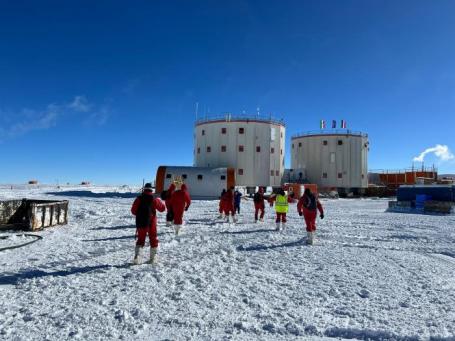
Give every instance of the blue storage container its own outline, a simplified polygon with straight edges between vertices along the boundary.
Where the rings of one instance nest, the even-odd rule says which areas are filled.
[[[430,196],[431,200],[440,201],[444,201],[455,202],[455,186],[451,185],[419,185],[415,186],[400,186],[397,191],[397,201],[417,201],[417,196],[422,195]]]

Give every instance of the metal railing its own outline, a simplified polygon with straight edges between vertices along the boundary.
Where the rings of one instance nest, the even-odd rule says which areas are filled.
[[[372,169],[368,170],[368,173],[381,174],[403,174],[407,172],[432,172],[437,173],[438,171],[437,167],[432,166],[430,167],[426,166],[424,167],[413,167],[398,169]]]
[[[195,124],[197,125],[202,123],[206,123],[216,121],[223,121],[228,122],[241,120],[242,121],[257,121],[275,124],[285,126],[284,120],[275,118],[271,116],[251,115],[243,115],[239,114],[239,115],[227,113],[222,115],[207,115],[203,117],[197,118]]]
[[[341,135],[347,135],[364,137],[368,137],[368,135],[369,134],[358,131],[354,131],[347,129],[326,129],[322,130],[317,130],[309,131],[301,133],[294,134],[291,138],[293,139],[301,137],[311,136],[326,135],[332,134]]]

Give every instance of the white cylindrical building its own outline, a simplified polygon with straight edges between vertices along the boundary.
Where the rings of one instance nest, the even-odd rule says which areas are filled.
[[[225,167],[236,168],[236,184],[242,186],[280,186],[282,176],[284,172],[285,140],[285,124],[281,121],[257,117],[246,118],[227,115],[222,118],[215,118],[198,120],[195,125],[195,135],[194,166],[199,167]]]
[[[360,132],[355,132],[349,131],[320,132],[300,134],[291,138],[291,167],[293,176],[314,183],[323,188],[334,188],[341,189],[346,191],[351,190],[360,189],[368,187],[368,156],[369,146],[368,135]]]

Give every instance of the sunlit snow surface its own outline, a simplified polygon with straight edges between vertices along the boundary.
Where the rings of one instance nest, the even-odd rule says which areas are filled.
[[[217,219],[218,201],[194,201],[185,217],[186,223],[182,236],[176,239],[170,228],[164,226],[162,213],[159,220],[160,257],[158,266],[145,265],[130,266],[134,251],[135,230],[130,210],[133,199],[110,196],[56,196],[45,193],[60,191],[54,188],[20,189],[11,191],[8,186],[0,189],[0,199],[15,198],[66,198],[70,200],[69,225],[38,232],[44,239],[25,247],[0,253],[0,340],[55,340],[78,338],[90,340],[105,339],[147,340],[276,339],[322,339],[337,338],[371,340],[455,340],[455,217],[386,213],[387,200],[341,200],[323,201],[327,217],[318,223],[317,241],[314,246],[305,246],[303,222],[297,214],[295,205],[291,205],[287,231],[275,232],[272,210],[267,207],[266,220],[263,224],[253,224],[253,201],[243,201],[239,224],[230,225]],[[98,193],[115,192],[115,188],[84,188]]]

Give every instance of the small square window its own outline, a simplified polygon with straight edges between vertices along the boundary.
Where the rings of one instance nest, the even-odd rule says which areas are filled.
[[[325,180],[327,177],[327,173],[324,172],[322,175],[322,176]]]
[[[222,129],[221,127],[221,132],[222,134],[226,134],[227,130],[227,129],[223,127]]]
[[[167,179],[171,179],[172,177],[172,175],[168,173],[167,175],[166,173],[166,177]]]
[[[298,147],[302,147],[302,143],[300,141],[298,144]]]
[[[226,152],[227,149],[225,145],[221,146],[221,152]]]
[[[283,150],[281,148],[280,153],[282,156],[283,154]]]
[[[338,179],[341,179],[342,177],[342,173],[338,173]]]
[[[243,145],[239,145],[238,148],[239,152],[244,152],[244,146]]]
[[[292,149],[294,149],[294,144],[292,144]]]
[[[238,169],[238,175],[243,175],[243,169]]]
[[[323,143],[323,145],[328,145],[328,141],[326,140],[324,140]]]
[[[203,179],[203,175],[199,174],[197,177],[198,180],[202,180]]]
[[[343,141],[342,140],[338,140],[338,145],[343,145]]]
[[[260,146],[257,146],[256,148],[256,152],[260,152],[261,150]]]
[[[271,170],[271,176],[274,176],[274,170]]]
[[[211,147],[209,146],[207,146],[207,151],[208,153],[211,152]]]
[[[197,153],[200,154],[200,147],[197,148]]]
[[[182,174],[182,178],[185,179],[187,179],[187,174]]]
[[[274,154],[274,148],[272,146],[271,150],[271,154]]]
[[[225,175],[221,175],[220,178],[222,180],[226,180],[226,176]]]
[[[205,134],[205,130],[202,130],[202,136],[206,135]]]
[[[244,134],[244,129],[245,128],[241,127],[239,129],[239,134]]]
[[[279,176],[279,170],[276,170],[275,173],[276,176]]]
[[[363,180],[364,178],[365,177],[363,173],[361,176]]]

